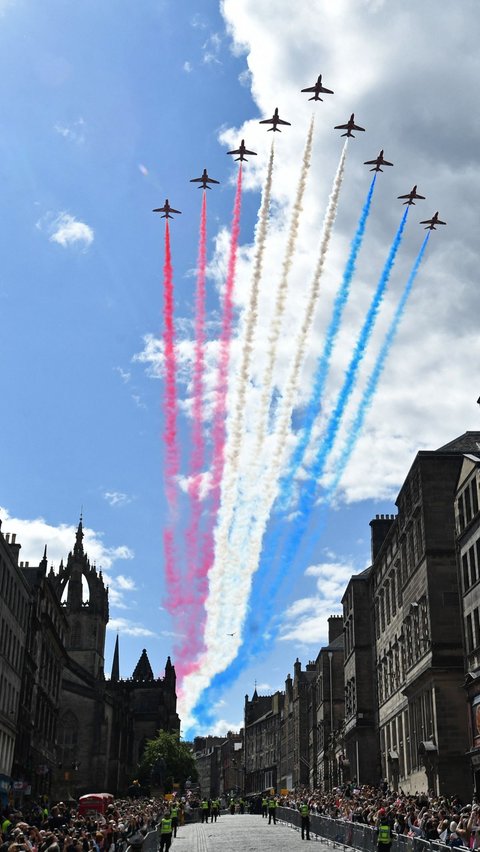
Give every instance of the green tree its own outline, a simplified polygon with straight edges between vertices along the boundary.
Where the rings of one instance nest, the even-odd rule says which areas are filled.
[[[144,783],[150,783],[159,787],[165,792],[171,792],[175,783],[179,783],[182,789],[187,779],[197,780],[198,775],[194,758],[190,747],[187,743],[181,742],[178,733],[170,733],[166,731],[160,730],[155,738],[147,741],[139,768],[139,778]]]

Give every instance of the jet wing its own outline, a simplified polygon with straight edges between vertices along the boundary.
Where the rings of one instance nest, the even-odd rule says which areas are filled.
[[[291,123],[287,121],[283,120],[279,118],[276,121],[276,123],[284,125],[288,125],[291,126]]]
[[[378,157],[377,159],[370,161],[364,161],[364,164],[372,165],[376,165],[380,163],[385,164],[387,164],[386,161],[382,162]]]
[[[307,92],[305,93],[315,92],[317,91],[317,87],[315,86],[311,86],[313,87],[308,87],[301,90],[301,92]],[[321,89],[318,91],[329,91],[327,90]]]
[[[219,184],[219,181],[214,179],[210,178],[207,177],[205,180],[210,183]]]
[[[227,154],[230,155],[234,155],[241,154],[242,152],[240,149],[235,149],[237,150],[228,151]],[[250,153],[252,152],[247,152],[246,149],[243,152],[244,153]]]
[[[359,126],[354,123],[351,125],[351,129],[354,130],[361,131],[365,131],[365,128]]]
[[[201,177],[194,179],[190,179],[190,182],[198,182],[203,183],[205,179],[202,177]]]
[[[347,130],[351,128],[351,126],[348,122],[347,124],[335,126],[334,129],[343,129]]]
[[[265,124],[265,123],[274,124],[277,120],[277,119],[269,118],[271,119],[262,120],[258,123]]]

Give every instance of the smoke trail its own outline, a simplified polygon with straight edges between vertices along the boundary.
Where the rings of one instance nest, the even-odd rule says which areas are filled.
[[[187,575],[185,585],[184,604],[188,604],[188,599],[191,595],[198,561],[198,543],[201,515],[201,504],[200,497],[201,475],[205,461],[205,444],[203,432],[203,396],[204,392],[206,291],[207,237],[207,212],[206,191],[203,191],[200,224],[195,305],[195,343],[193,377],[192,434],[192,448],[190,466],[190,481],[189,494],[191,502],[191,518],[186,534]],[[193,653],[189,633],[181,646],[175,650],[176,659],[182,663],[185,656]],[[186,630],[185,619],[190,630],[192,625],[188,609],[183,608],[182,634]]]
[[[249,381],[254,335],[258,320],[258,299],[268,228],[272,183],[274,155],[274,144],[272,139],[272,143],[261,207],[258,218],[256,246],[249,303],[245,320],[240,369],[238,377],[235,406],[232,424],[226,446],[226,458],[221,497],[221,511],[218,525],[215,535],[215,561],[222,571],[228,565],[228,537],[236,502],[237,475],[242,444],[246,396]]]
[[[375,172],[360,217],[354,237],[351,243],[350,251],[340,287],[335,300],[331,319],[326,333],[323,351],[318,364],[308,405],[305,412],[300,436],[289,464],[289,468],[280,485],[280,494],[279,505],[282,509],[287,507],[290,499],[294,478],[301,464],[310,441],[312,432],[320,407],[333,349],[339,330],[344,309],[348,300],[351,284],[355,271],[355,265],[363,240],[376,182],[377,175]]]
[[[272,389],[273,377],[277,351],[289,282],[289,275],[295,250],[298,233],[303,198],[306,186],[306,181],[310,165],[313,139],[314,117],[312,116],[304,151],[301,172],[296,195],[281,277],[277,292],[276,302],[269,332],[267,362],[262,381],[263,392],[261,397],[257,431],[257,443],[253,458],[258,459],[265,440]]]
[[[310,331],[319,294],[320,281],[335,219],[344,171],[347,147],[345,143],[335,177],[324,221],[318,261],[312,280],[304,317],[296,342],[294,362],[287,382],[285,395],[282,400],[274,435],[274,453],[267,475],[261,483],[255,482],[255,497],[253,511],[251,500],[243,513],[236,513],[234,535],[229,549],[221,564],[216,560],[214,568],[209,577],[209,595],[206,603],[207,621],[205,632],[206,654],[202,661],[203,681],[206,686],[213,676],[226,668],[237,653],[249,598],[253,576],[258,566],[263,537],[275,496],[288,432],[307,340]],[[224,635],[227,631],[237,636],[228,649],[224,648]],[[257,515],[253,531],[250,527],[251,514]],[[222,650],[219,658],[218,648]],[[209,679],[205,683],[205,674]]]
[[[203,538],[200,566],[196,576],[196,584],[192,600],[193,606],[189,615],[190,625],[188,640],[197,642],[196,646],[191,649],[192,655],[200,650],[197,637],[201,638],[204,618],[203,609],[207,593],[207,576],[214,559],[214,530],[220,503],[220,487],[224,466],[226,403],[228,388],[228,374],[233,321],[233,298],[240,224],[242,181],[242,167],[240,162],[234,206],[227,274],[223,304],[218,370],[216,386],[216,398],[213,415],[212,432],[212,463],[210,487],[210,514],[207,531]],[[182,677],[197,669],[198,661],[193,661],[178,668]]]
[[[405,310],[405,308],[425,252],[431,232],[428,232],[421,247],[387,332],[371,373],[368,379],[352,425],[348,431],[348,437],[341,452],[336,468],[335,474],[326,491],[326,497],[330,498],[336,492],[338,485],[357,442],[368,410],[373,401],[374,396],[389,353]]]
[[[177,440],[178,405],[176,387],[176,369],[174,311],[174,291],[168,218],[165,227],[165,256],[163,272],[164,282],[164,333],[165,383],[165,419],[164,438],[166,449],[165,474],[165,491],[169,509],[169,521],[163,536],[164,546],[166,579],[170,591],[166,601],[167,608],[171,613],[175,610],[179,600],[179,579],[175,565],[175,553],[173,527],[177,506],[176,481],[179,471],[179,450]]]
[[[355,446],[367,412],[377,388],[388,355],[395,337],[428,243],[430,231],[426,236],[416,259],[396,310],[386,334],[372,371],[368,380],[352,426],[336,467],[335,475],[322,496],[323,514],[316,522],[310,543],[310,549],[318,539],[324,527],[327,507],[336,491],[340,480]],[[231,685],[250,662],[253,651],[257,655],[266,649],[267,643],[273,641],[279,629],[269,624],[271,616],[275,594],[262,599],[262,616],[263,634],[268,631],[268,640],[261,635],[249,636],[243,643],[241,656],[237,656],[226,671],[220,672],[212,679],[207,689],[202,695],[202,700],[193,710],[193,714],[201,722],[209,722],[205,714],[205,708],[214,703],[222,689]],[[283,577],[278,573],[274,581],[276,591]],[[282,576],[290,567],[284,560]]]

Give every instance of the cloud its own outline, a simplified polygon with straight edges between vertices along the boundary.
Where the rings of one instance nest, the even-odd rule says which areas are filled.
[[[64,138],[78,145],[82,145],[85,141],[85,120],[81,117],[69,125],[59,123],[58,121],[54,126],[54,130]]]
[[[110,506],[115,507],[122,506],[126,505],[132,501],[132,498],[128,495],[122,492],[110,491],[106,491],[103,495],[104,499],[108,502]]]
[[[56,215],[49,213],[40,219],[36,224],[36,228],[41,231],[47,231],[50,242],[55,242],[64,247],[75,245],[83,246],[86,250],[94,240],[94,230],[88,225],[75,219],[75,217],[64,211]]]
[[[128,383],[130,381],[131,377],[131,373],[132,372],[123,370],[121,367],[115,367],[113,371],[117,372],[124,383]]]
[[[61,560],[65,561],[75,542],[77,527],[69,524],[50,524],[42,518],[28,519],[15,517],[4,507],[0,507],[0,517],[2,521],[2,532],[16,533],[17,542],[21,544],[21,554],[20,561],[29,562],[33,565],[38,565],[43,555],[46,544],[48,561],[56,572]],[[111,605],[122,609],[129,608],[125,598],[126,593],[134,591],[136,587],[134,579],[121,574],[116,575],[114,569],[117,562],[134,560],[134,551],[126,545],[108,546],[102,541],[102,533],[83,526],[84,537],[83,541],[84,549],[91,563],[96,565],[98,570],[102,569],[105,585],[109,586],[109,600]]]
[[[157,637],[157,634],[149,629],[141,625],[124,618],[114,618],[109,620],[107,626],[107,630],[135,637]]]
[[[193,67],[190,61],[186,60],[183,64],[183,70],[187,73],[191,73],[193,69]]]
[[[203,51],[203,62],[206,64],[222,64],[219,58],[222,42],[221,36],[217,33],[212,33],[202,46]]]

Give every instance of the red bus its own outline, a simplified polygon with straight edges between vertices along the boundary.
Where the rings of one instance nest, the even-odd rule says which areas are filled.
[[[97,813],[104,814],[106,813],[108,805],[113,804],[114,800],[113,795],[108,793],[92,793],[84,795],[79,798],[78,809],[79,815],[84,815]]]

